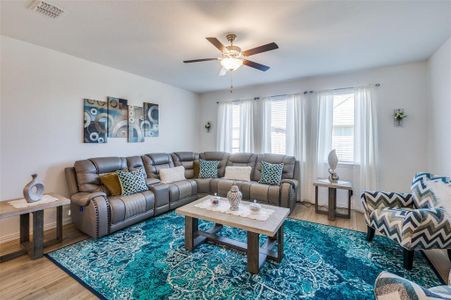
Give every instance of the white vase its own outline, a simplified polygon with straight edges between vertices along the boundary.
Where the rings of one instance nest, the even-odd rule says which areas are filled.
[[[236,211],[239,209],[239,205],[242,198],[242,194],[239,190],[238,186],[233,184],[230,190],[227,194],[227,198],[229,202],[231,211]]]

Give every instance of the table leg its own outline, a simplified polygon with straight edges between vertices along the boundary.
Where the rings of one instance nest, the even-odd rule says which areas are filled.
[[[197,234],[198,228],[198,219],[186,216],[185,217],[185,248],[188,250],[193,250],[195,247],[195,239]]]
[[[23,244],[28,242],[29,240],[29,213],[24,214],[20,215],[20,244],[23,245]]]
[[[63,238],[63,208],[62,206],[58,206],[56,209],[57,214],[56,221],[56,238],[57,242],[62,242]]]
[[[348,190],[348,218],[351,218],[351,198],[353,194],[353,191],[352,190]]]
[[[278,255],[277,262],[279,263],[281,262],[283,258],[284,244],[284,239],[283,234],[284,236],[283,229],[284,225],[282,224],[278,231],[277,235],[278,243]]]
[[[319,210],[318,205],[318,186],[315,186],[315,211],[317,214]]]
[[[44,211],[40,210],[38,211],[33,212],[33,242],[31,248],[31,254],[30,254],[32,259],[36,259],[42,257],[43,255],[43,243],[44,245],[43,236],[43,229]]]
[[[257,233],[249,232],[248,230],[247,235],[247,256],[248,270],[249,272],[254,274],[258,274],[259,270],[260,263],[259,262],[259,234]]]
[[[336,213],[335,209],[336,205],[336,189],[334,188],[330,188],[329,186],[328,193],[328,219],[333,221],[334,219],[335,221]]]

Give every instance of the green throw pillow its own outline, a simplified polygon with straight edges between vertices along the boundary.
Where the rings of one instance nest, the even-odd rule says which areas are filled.
[[[261,163],[261,177],[259,181],[259,183],[263,184],[274,185],[280,185],[281,179],[282,181],[282,176],[284,164],[283,163],[277,164],[273,164],[263,161]]]
[[[130,195],[148,190],[145,179],[146,177],[145,171],[143,169],[139,169],[134,171],[129,172],[120,170],[116,172],[118,174],[119,180],[121,184],[122,190],[122,195]]]
[[[199,162],[200,169],[199,174],[199,178],[218,178],[218,168],[220,161],[210,160],[204,160],[200,159]]]

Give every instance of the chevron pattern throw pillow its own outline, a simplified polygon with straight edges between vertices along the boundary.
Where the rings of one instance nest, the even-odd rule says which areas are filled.
[[[118,174],[119,180],[121,184],[122,190],[122,195],[130,195],[148,190],[145,179],[146,177],[145,172],[142,168],[137,170],[129,172],[120,170],[116,172]]]
[[[451,199],[440,199],[443,198],[448,198],[450,194],[451,188],[451,182],[450,177],[444,176],[436,176],[432,174],[423,172],[424,173],[417,173],[413,179],[411,187],[411,191],[416,208],[436,208],[441,207],[446,208],[447,204],[451,201]],[[444,190],[444,193],[442,193],[438,190]],[[440,185],[438,187],[443,189],[438,189],[436,185]]]
[[[199,174],[199,178],[218,178],[218,169],[220,161],[212,160],[206,160],[200,159],[199,161],[200,169]]]
[[[262,167],[261,172],[261,177],[259,181],[259,183],[263,184],[276,185],[280,185],[281,179],[282,181],[282,176],[284,164],[283,163],[277,164],[273,164],[263,161],[261,163]]]

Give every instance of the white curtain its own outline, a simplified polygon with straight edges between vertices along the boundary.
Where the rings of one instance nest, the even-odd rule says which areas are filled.
[[[254,99],[249,101],[244,101],[239,104],[240,106],[240,152],[254,152],[254,111]]]
[[[376,114],[374,88],[356,88],[354,91],[355,113],[354,136],[354,158],[356,166],[356,170],[354,170],[354,191],[358,196],[365,190],[376,190],[378,187],[377,160],[377,116]]]
[[[302,200],[313,203],[315,199],[313,181],[319,177],[324,178],[328,176],[328,167],[327,156],[331,149],[332,139],[333,117],[333,93],[329,92],[322,92],[320,93],[310,93],[304,96],[306,99],[306,106],[305,110],[307,116],[304,123],[306,140],[305,145],[305,156],[301,166],[301,190]]]
[[[226,103],[218,103],[218,115],[217,138],[217,151],[232,152],[232,128],[233,124],[232,120],[233,110],[233,103],[229,103],[225,102]]]
[[[260,111],[261,115],[260,119],[261,129],[260,137],[261,137],[259,153],[271,153],[271,105],[272,101],[270,97],[261,98],[260,103],[261,108]]]

